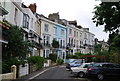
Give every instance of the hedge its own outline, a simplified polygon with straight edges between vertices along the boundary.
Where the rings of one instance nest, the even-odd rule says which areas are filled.
[[[44,63],[44,61],[45,61],[43,57],[37,56],[32,56],[27,58],[28,62],[28,63],[35,64],[37,67],[37,69],[41,69],[43,67]]]
[[[60,65],[64,63],[64,60],[62,59],[57,59],[57,64]]]

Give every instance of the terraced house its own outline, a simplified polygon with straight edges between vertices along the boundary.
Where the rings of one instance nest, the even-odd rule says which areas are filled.
[[[55,22],[54,33],[55,34],[54,39],[55,40],[59,42],[59,49],[56,50],[56,51],[58,58],[65,59],[66,59],[66,38],[67,34],[65,33],[67,33],[67,29],[62,20],[60,19],[59,12],[57,13],[49,14],[48,18],[52,21]]]
[[[55,26],[54,22],[51,21],[46,17],[42,15],[40,15],[40,18],[39,16],[41,23],[41,39],[42,37],[41,45],[42,43],[41,56],[42,56],[46,58],[48,58],[50,53],[52,53],[52,49],[51,51],[52,47],[52,44],[51,46],[54,36],[53,30]]]
[[[4,18],[4,16],[8,14],[8,11],[5,9],[3,4],[1,2],[0,5],[0,43],[9,43],[7,41],[2,38],[2,29],[5,28],[6,29],[7,29],[6,26],[5,27],[2,23]],[[2,27],[3,27],[3,28],[2,28]]]
[[[40,19],[41,21],[41,36],[43,40],[41,41],[43,48],[41,51],[42,56],[46,57],[45,58],[49,57],[49,54],[57,54],[57,57],[60,58],[65,59],[66,57],[66,27],[65,26],[60,24],[56,21],[55,23],[53,19],[52,21],[51,19],[46,17],[42,15],[41,15]],[[59,42],[59,47],[55,49],[54,48],[52,45],[53,41],[54,40],[55,40]]]
[[[65,26],[67,26],[67,53],[71,55],[73,55],[77,52],[81,52],[80,44],[81,46],[80,41],[82,41],[82,37],[79,36],[81,36],[80,33],[81,35],[83,31],[81,30],[81,26],[77,26],[77,21],[66,21],[69,23]]]
[[[94,53],[94,49],[95,41],[94,37],[95,35],[93,33],[89,32],[89,28],[82,28],[83,32],[83,40],[84,48],[84,52],[83,53],[85,54],[90,53]]]
[[[27,40],[31,40],[29,41],[35,44],[35,47],[31,48],[30,48],[32,53],[30,54],[33,56],[40,56],[40,51],[41,47],[40,42],[41,39],[40,34],[40,22],[37,17],[36,8],[36,4],[35,3],[31,4],[30,4],[28,8],[26,5],[22,4],[22,8],[24,11],[22,15],[22,20],[23,18],[22,25],[25,32],[25,37],[24,35],[26,41]]]
[[[93,33],[89,32],[89,28],[83,28],[82,26],[78,25],[77,26],[77,21],[67,21],[66,19],[67,34],[67,51],[66,49],[67,54],[73,55],[78,52],[81,53],[86,54],[95,52],[94,51],[94,37],[95,35]]]
[[[57,32],[54,38],[55,40],[59,41],[59,49],[57,51],[58,57],[64,59],[66,58],[66,27],[62,25],[58,24],[56,24],[55,31],[56,32]]]
[[[6,0],[5,2],[1,3],[8,12],[8,13],[9,14],[3,17],[3,18],[12,24],[16,25],[24,29],[24,40],[29,40],[30,42],[35,44],[35,47],[28,48],[31,50],[31,54],[28,55],[35,56],[41,56],[47,58],[48,58],[50,54],[57,54],[58,59],[59,58],[66,59],[66,54],[74,55],[76,52],[80,52],[85,54],[89,53],[93,53],[94,51],[94,37],[95,35],[90,32],[89,29],[90,28],[83,28],[82,26],[78,25],[77,26],[77,21],[69,21],[65,19],[60,19],[59,13],[57,13],[49,14],[48,18],[43,15],[36,13],[37,7],[37,6],[35,3],[28,6],[24,5],[21,0],[18,1],[20,2],[15,2],[12,0]],[[59,45],[57,48],[55,48],[52,46],[53,40],[58,41]],[[3,12],[6,13],[7,13],[7,12]]]
[[[6,20],[10,23],[14,25],[16,25],[22,28],[23,28],[24,32],[24,40],[27,40],[25,41],[30,40],[28,41],[33,42],[35,43],[35,47],[34,48],[30,48],[30,49],[32,53],[28,55],[35,56],[35,55],[38,56],[40,55],[40,51],[41,47],[40,42],[41,38],[40,37],[40,23],[37,18],[36,16],[36,12],[31,9],[31,6],[35,6],[37,5],[33,4],[28,7],[27,6],[23,4],[21,0],[19,0],[19,2],[11,0],[4,0],[6,1],[2,2],[2,4],[7,11],[8,11],[8,15],[7,15],[3,17],[4,19],[5,20]]]
[[[3,24],[3,20],[4,16],[8,14],[8,11],[5,9],[3,4],[1,2],[0,5],[0,54],[2,54],[2,45],[4,45],[8,44],[8,42],[6,36],[6,35],[3,30],[8,30],[10,28],[5,24]],[[0,57],[1,61],[0,59],[0,63],[2,61],[2,57]],[[1,69],[0,71],[1,73]]]

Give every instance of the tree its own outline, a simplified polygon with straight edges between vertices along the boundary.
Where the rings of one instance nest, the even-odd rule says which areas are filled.
[[[115,35],[113,39],[110,41],[112,41],[110,45],[110,52],[112,53],[111,55],[112,59],[111,57],[112,61],[114,61],[120,63],[120,35]],[[113,60],[113,58],[114,58],[114,59]]]
[[[24,33],[23,29],[17,26],[12,25],[10,24],[6,21],[4,21],[7,25],[8,23],[7,27],[9,24],[9,29],[4,29],[3,27],[2,32],[2,34],[6,36],[3,37],[7,38],[8,44],[6,44],[2,43],[2,73],[7,73],[11,71],[11,67],[13,64],[17,66],[17,68],[20,64],[24,64],[25,62],[24,60],[26,59],[27,55],[30,51],[29,52],[29,47],[30,47],[33,45],[27,41],[24,41]]]
[[[30,43],[29,45],[28,41],[24,41],[23,36],[24,36],[23,33],[24,33],[22,28],[17,27],[19,26],[13,26],[13,24],[9,30],[5,30],[4,32],[6,32],[8,37],[7,38],[8,40],[8,44],[4,45],[3,43],[3,49],[2,53],[3,57],[3,60],[9,58],[16,58],[20,60],[25,59],[27,54],[30,52],[29,49]]]
[[[119,43],[120,39],[120,35],[116,35],[118,36],[115,36],[112,43],[111,42],[111,46],[114,52],[120,53],[120,41]]]
[[[119,32],[113,32],[113,33],[109,35],[109,40],[108,41],[110,45],[110,50],[114,50],[112,51],[116,52],[120,53],[120,45],[119,47],[120,43],[120,36]]]
[[[96,55],[99,55],[101,51],[102,47],[102,45],[100,44],[98,44],[94,46],[94,51]]]
[[[120,20],[119,22],[120,16],[120,2],[102,2],[98,7],[97,5],[94,9],[96,10],[92,13],[94,13],[93,19],[92,17],[94,23],[96,23],[96,26],[102,25],[106,25],[105,26],[104,30],[107,32],[108,30],[110,33],[115,31],[116,30],[120,27]]]
[[[113,56],[118,57],[120,56],[120,50],[119,52],[120,48],[119,46],[120,44],[120,36],[118,32],[120,32],[119,30],[120,26],[120,2],[102,2],[98,7],[97,5],[94,9],[96,10],[92,13],[94,13],[94,15],[92,19],[95,24],[96,22],[96,26],[102,25],[106,26],[104,28],[105,31],[110,33],[109,36],[109,40],[108,40],[110,48],[109,46],[109,52],[111,53],[108,53],[112,55],[110,55],[113,59]],[[115,57],[114,59],[116,59]]]
[[[52,45],[54,48],[59,48],[59,42],[55,40],[53,40]]]

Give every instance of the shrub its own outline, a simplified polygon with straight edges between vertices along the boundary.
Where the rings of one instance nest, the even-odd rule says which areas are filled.
[[[56,62],[57,58],[57,54],[50,54],[49,56],[49,60],[50,59],[54,62]]]
[[[59,42],[55,40],[53,40],[52,43],[53,48],[59,48]]]
[[[12,65],[16,65],[18,70],[18,66],[22,63],[15,58],[11,58],[9,59],[3,60],[2,63],[2,73],[7,73],[11,72],[11,67]]]
[[[57,64],[60,65],[64,63],[64,60],[62,59],[57,59]]]
[[[28,62],[28,63],[35,64],[37,67],[37,69],[41,69],[43,67],[44,63],[44,58],[39,56],[32,56],[27,58]]]

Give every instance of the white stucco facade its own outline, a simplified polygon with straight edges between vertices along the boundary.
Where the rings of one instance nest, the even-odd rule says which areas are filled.
[[[94,51],[94,46],[95,42],[94,41],[94,37],[95,35],[93,33],[89,32],[89,28],[83,28],[83,34],[84,38],[83,36],[84,40],[83,43],[85,47],[85,49],[83,53],[87,54],[88,53],[93,53]]]
[[[2,2],[3,7],[9,12],[8,15],[4,16],[5,20],[6,20],[12,24],[19,26],[23,25],[22,24],[22,16],[21,18],[22,14],[23,10],[22,11],[21,5],[21,1],[19,0],[19,2],[14,2],[11,0],[4,0],[4,2]]]
[[[30,40],[32,42],[36,42],[34,43],[39,44],[40,42],[39,43],[40,33],[36,30],[38,30],[38,28],[36,24],[38,22],[35,14],[33,14],[31,10],[27,7],[26,8],[22,7],[23,3],[22,5],[22,0],[20,0],[17,2],[13,0],[4,0],[4,2],[2,2],[2,6],[9,12],[8,15],[4,16],[3,18],[9,22],[10,23],[14,25],[16,25],[24,29],[24,40],[27,40],[25,41]],[[40,54],[39,55],[40,48],[39,50],[36,46],[35,48],[31,48],[32,54],[30,55],[35,56],[39,56]],[[25,23],[27,24],[25,27]],[[27,17],[27,18],[25,17],[26,15]],[[33,37],[33,38],[30,37],[34,36]],[[40,31],[40,28],[39,29]]]
[[[41,49],[41,56],[46,58],[50,56],[48,55],[53,52],[51,50],[52,45],[51,45],[55,34],[54,33],[54,29],[55,25],[54,22],[51,21],[47,19],[42,16],[40,17],[41,23],[41,38],[42,38],[41,42],[43,49]]]
[[[70,48],[67,49],[68,53],[68,54],[73,55],[78,52],[86,54],[89,53],[93,53],[93,49],[94,51],[93,47],[94,49],[94,37],[95,35],[90,32],[89,33],[89,28],[88,30],[85,28],[80,28],[76,27],[73,25],[71,25],[67,24],[67,46]],[[86,43],[87,45],[88,46],[85,45]]]
[[[36,46],[39,44],[40,44],[40,21],[38,21],[37,17],[36,19],[36,14],[32,14],[34,13],[28,8],[22,8],[24,12],[22,13],[22,20],[23,18],[22,24],[23,28],[26,32],[27,36],[28,34],[27,40],[29,40],[34,43],[35,43],[35,47],[33,48],[31,48],[32,54],[32,56],[40,56],[40,51],[41,47]],[[24,21],[24,18],[23,17],[26,16],[27,15],[29,20],[28,21],[28,27],[24,27],[24,23],[23,25]],[[32,38],[31,39],[31,37],[32,37]]]

